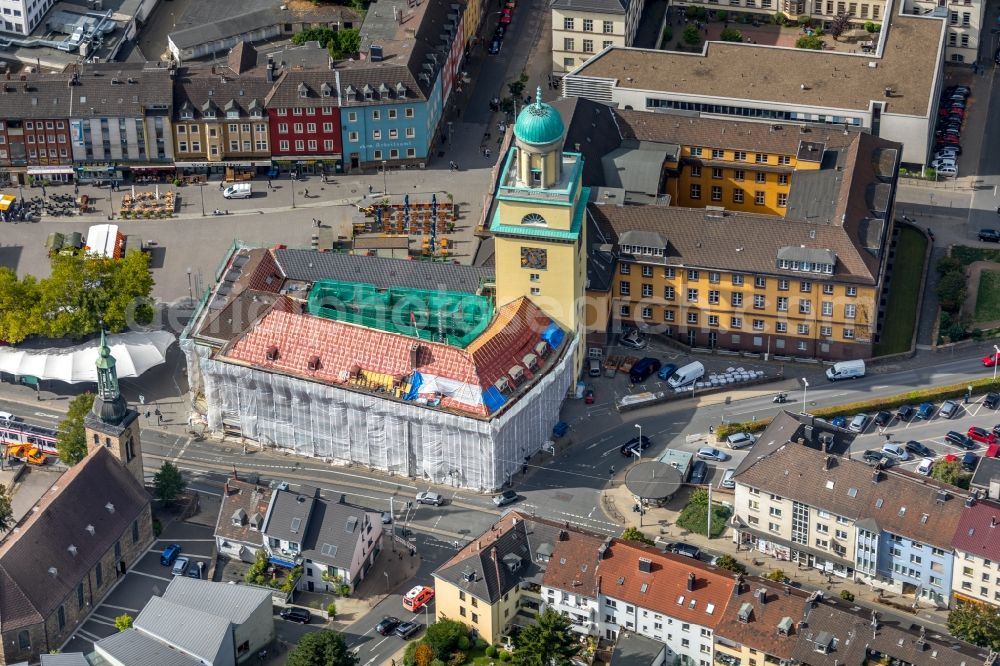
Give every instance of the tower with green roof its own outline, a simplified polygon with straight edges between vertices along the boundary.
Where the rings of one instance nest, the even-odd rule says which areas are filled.
[[[558,323],[576,335],[579,342],[576,352],[575,369],[578,375],[583,363],[585,350],[584,335],[586,267],[585,216],[589,191],[582,184],[583,157],[578,153],[565,152],[562,148],[565,127],[558,110],[542,101],[540,86],[533,102],[521,109],[514,126],[515,141],[505,156],[497,196],[497,206],[490,227],[495,239],[495,255],[498,307],[522,297],[530,298]]]
[[[136,477],[140,484],[144,484],[138,412],[129,407],[120,392],[116,368],[116,361],[108,345],[104,331],[102,329],[96,362],[97,374],[97,392],[91,410],[85,418],[84,423],[89,454],[100,448],[106,448]]]

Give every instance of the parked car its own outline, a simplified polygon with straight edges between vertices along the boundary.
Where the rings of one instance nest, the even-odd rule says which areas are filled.
[[[619,344],[629,348],[638,350],[645,349],[648,344],[646,338],[641,335],[636,331],[631,332],[623,335],[619,338]]]
[[[672,363],[663,364],[658,372],[658,378],[665,381],[676,371],[678,366]]]
[[[385,616],[375,627],[376,632],[383,636],[386,636],[393,632],[401,623],[401,622],[398,618],[390,616]]]
[[[162,551],[160,561],[162,566],[171,566],[177,558],[183,548],[178,544],[170,544]]]
[[[586,405],[594,404],[595,400],[595,392],[593,388],[589,386],[585,389],[584,396],[584,401]]]
[[[854,416],[848,427],[849,430],[860,433],[864,431],[868,422],[868,416],[862,413]]]
[[[677,542],[665,544],[665,551],[671,553],[685,556],[694,559],[700,559],[701,553],[699,548],[691,544]]]
[[[498,25],[494,33],[494,38],[503,39],[505,35],[507,27],[504,25]]]
[[[173,565],[171,572],[173,576],[183,576],[186,574],[189,564],[188,558],[184,557],[177,557]]]
[[[939,411],[939,415],[944,418],[950,419],[957,415],[960,410],[960,405],[956,402],[952,400],[946,400],[942,405]]]
[[[934,416],[935,408],[934,403],[926,402],[921,404],[918,408],[916,417],[920,420],[929,420]]]
[[[403,606],[407,609],[416,612],[425,605],[429,603],[434,596],[435,592],[433,588],[418,585],[407,592],[403,599]]]
[[[997,436],[993,432],[977,426],[971,426],[967,432],[967,436],[974,441],[990,445],[997,443]]]
[[[735,489],[735,467],[726,469],[720,482],[720,487],[728,489]]]
[[[982,363],[984,367],[992,367],[998,363],[996,362],[1000,362],[1000,353],[995,353],[982,357]]]
[[[649,437],[644,435],[640,437],[634,437],[623,444],[620,450],[621,454],[626,457],[634,456],[636,448],[641,444],[640,452],[650,447],[652,443]]]
[[[931,168],[936,169],[946,166],[957,166],[957,162],[953,159],[944,158],[933,160],[930,164]]]
[[[961,469],[967,471],[974,472],[978,461],[978,457],[975,453],[969,452],[964,454],[961,460]]]
[[[633,365],[629,373],[629,379],[633,384],[642,383],[651,375],[660,369],[661,364],[658,359],[651,357],[644,357]]]
[[[424,491],[417,494],[415,498],[418,503],[439,506],[445,502],[442,496],[436,493],[428,491]]]
[[[996,409],[1000,404],[1000,393],[994,392],[989,392],[984,396],[983,400],[983,404],[986,408],[991,409]]]
[[[512,503],[519,499],[519,495],[513,490],[506,490],[499,494],[492,497],[492,500],[495,505],[499,507]]]
[[[917,466],[915,470],[916,473],[926,476],[930,476],[931,471],[934,463],[934,458],[924,457]]]
[[[905,449],[916,456],[923,457],[934,457],[934,452],[930,448],[915,440],[911,440],[905,443]]]
[[[205,578],[204,574],[205,564],[204,562],[199,561],[197,562],[191,562],[186,573],[187,577],[198,579],[203,579]]]
[[[591,377],[600,377],[602,373],[602,367],[601,360],[597,358],[588,358],[588,375]]]
[[[279,614],[282,619],[293,622],[297,622],[303,624],[309,624],[311,620],[311,614],[309,610],[297,607],[286,607]]]
[[[866,464],[875,465],[883,461],[890,462],[881,451],[869,449],[864,451],[862,455],[862,459]]]
[[[409,638],[419,631],[422,625],[417,622],[403,622],[395,630],[396,635],[403,639],[407,639]]]
[[[489,55],[498,55],[502,47],[502,39],[494,38],[491,42],[489,48]]]
[[[688,483],[696,485],[704,485],[708,472],[708,464],[701,460],[697,460],[692,465],[689,474]]]
[[[728,436],[726,439],[727,446],[732,449],[739,449],[753,445],[756,441],[756,437],[750,433],[744,432],[739,432]]]
[[[877,412],[874,418],[876,425],[883,428],[888,426],[892,422],[893,416],[890,412],[882,410],[882,411]]]
[[[902,422],[906,421],[910,421],[915,415],[916,411],[912,406],[908,405],[903,405],[898,408],[896,416],[898,420]]]
[[[710,460],[722,462],[727,460],[731,457],[722,451],[712,447],[702,447],[698,449],[696,456],[700,459],[705,460]]]
[[[946,441],[951,444],[967,450],[976,448],[976,444],[974,442],[968,435],[954,431],[948,431],[945,436]]]
[[[391,525],[393,522],[393,515],[389,512],[382,512],[381,517],[381,523],[384,525]]]
[[[840,428],[846,428],[848,424],[846,417],[842,416],[837,416],[830,420],[830,424],[834,426]]]
[[[886,443],[881,449],[881,451],[885,457],[900,461],[905,461],[909,459],[909,454],[904,447],[894,443]]]
[[[978,240],[986,242],[1000,242],[1000,231],[988,228],[983,228],[978,233]]]

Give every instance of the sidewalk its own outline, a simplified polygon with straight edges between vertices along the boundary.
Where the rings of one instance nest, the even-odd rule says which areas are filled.
[[[792,562],[776,560],[760,552],[741,549],[734,543],[732,529],[728,526],[719,537],[712,539],[688,531],[676,525],[675,520],[687,501],[688,491],[683,489],[664,508],[647,508],[643,516],[631,510],[636,501],[624,484],[626,468],[620,471],[602,493],[601,509],[610,520],[623,523],[623,527],[637,527],[648,537],[660,544],[676,541],[692,544],[713,555],[729,554],[744,564],[751,575],[765,575],[779,568],[795,583],[800,583],[802,588],[820,590],[827,595],[838,596],[843,589],[854,594],[854,603],[860,606],[890,612],[905,618],[911,616],[947,634],[947,610],[921,607],[914,613],[912,598],[889,592],[881,593],[861,583],[834,575],[828,575],[814,568],[800,566]],[[731,491],[713,489],[713,503],[732,506],[733,498]]]

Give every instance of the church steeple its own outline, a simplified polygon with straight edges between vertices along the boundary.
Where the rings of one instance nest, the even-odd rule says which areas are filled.
[[[105,333],[102,327],[100,344],[96,361],[97,373],[97,392],[92,409],[93,415],[105,423],[117,425],[124,419],[128,407],[120,393],[116,369],[116,362],[107,344]]]

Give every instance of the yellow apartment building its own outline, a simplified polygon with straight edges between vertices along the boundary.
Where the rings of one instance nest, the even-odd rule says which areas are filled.
[[[633,44],[645,0],[555,0],[551,6],[552,30],[552,72],[569,72],[602,50],[610,46],[629,47]]]
[[[952,591],[956,600],[962,602],[984,603],[1000,607],[1000,541],[995,536],[1000,527],[1000,505],[992,501],[978,501],[964,508],[953,538],[955,557],[952,573]]]

